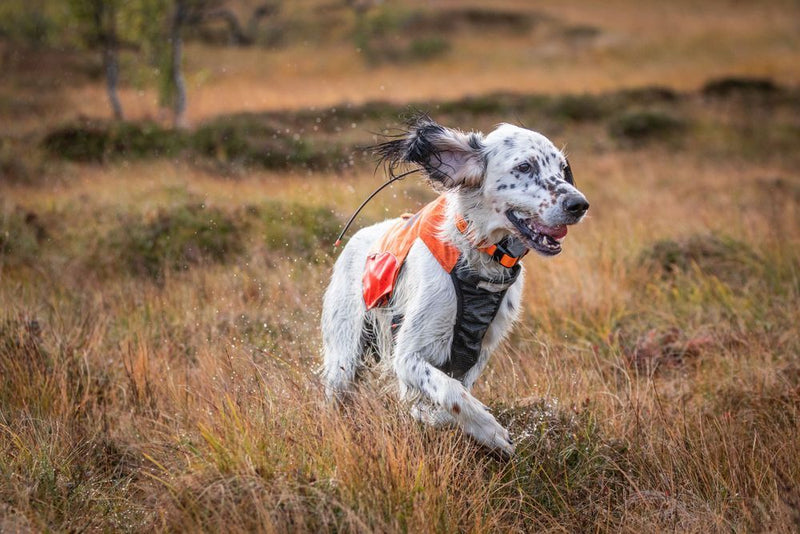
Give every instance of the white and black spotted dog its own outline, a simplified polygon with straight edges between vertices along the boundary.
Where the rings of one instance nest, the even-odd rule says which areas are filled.
[[[531,249],[546,257],[560,253],[567,226],[581,222],[590,204],[575,186],[567,158],[545,137],[537,132],[504,123],[487,135],[462,132],[439,125],[425,115],[411,120],[407,134],[377,146],[391,170],[403,163],[419,165],[434,188],[442,194],[444,215],[435,237],[458,251],[458,264],[449,274],[421,239],[415,239],[398,274],[390,300],[385,305],[367,310],[362,282],[368,258],[386,231],[399,223],[395,218],[360,230],[350,239],[337,261],[323,302],[322,325],[324,360],[323,377],[328,398],[339,398],[351,392],[361,370],[373,360],[398,379],[401,398],[408,400],[413,416],[432,425],[456,424],[479,443],[509,456],[514,452],[509,433],[469,391],[519,314],[523,283],[519,265],[509,267],[493,245],[514,260]],[[473,358],[461,362],[465,346],[475,348]],[[483,303],[493,299],[497,301],[487,312]]]

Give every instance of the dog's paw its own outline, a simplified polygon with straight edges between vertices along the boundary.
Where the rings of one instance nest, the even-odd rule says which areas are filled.
[[[475,409],[470,416],[462,419],[462,427],[467,434],[481,444],[500,453],[503,457],[511,457],[514,452],[514,447],[509,432],[485,409],[481,406],[475,406]]]

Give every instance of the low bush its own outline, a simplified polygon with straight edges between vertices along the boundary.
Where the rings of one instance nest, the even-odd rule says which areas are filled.
[[[558,98],[554,98],[547,110],[550,116],[557,119],[576,121],[575,122],[597,120],[603,118],[607,113],[607,107],[604,103],[604,97],[585,94],[583,95],[568,95]]]
[[[161,282],[168,271],[187,270],[195,266],[210,263],[224,264],[236,261],[247,250],[255,251],[266,247],[268,255],[285,259],[317,259],[329,252],[341,225],[340,219],[328,208],[274,201],[231,211],[206,206],[200,202],[191,200],[168,208],[162,208],[151,219],[139,214],[124,215],[110,232],[98,241],[95,252],[89,260],[93,265],[104,266],[111,270],[121,269],[137,276],[143,276]]]
[[[239,255],[244,249],[242,226],[229,214],[217,208],[209,207],[199,203],[188,203],[159,211],[153,220],[146,220],[139,216],[125,216],[119,226],[113,230],[102,244],[107,257],[117,258],[131,273],[161,280],[167,270],[184,270],[193,265],[205,262],[223,263]]]
[[[667,239],[658,241],[642,253],[641,260],[644,264],[652,265],[661,273],[662,277],[670,277],[680,272],[687,273],[696,266],[703,274],[712,276],[732,285],[741,285],[749,278],[757,275],[763,265],[758,255],[746,244],[731,238],[712,235],[694,235],[682,240]]]
[[[666,112],[651,110],[627,111],[610,120],[608,128],[611,136],[621,141],[636,144],[641,144],[656,140],[666,140],[670,139],[687,128],[687,124],[684,120]]]
[[[664,102],[675,102],[679,100],[681,95],[673,89],[663,86],[653,85],[651,86],[646,86],[619,91],[616,95],[611,95],[611,97],[616,96],[621,100],[629,105],[634,104],[643,105]]]
[[[329,208],[305,206],[301,204],[287,204],[279,202],[273,202],[257,208],[257,213],[264,224],[263,237],[265,244],[271,249],[284,251],[291,256],[310,257],[316,256],[321,252],[329,251],[341,227],[342,223]]]
[[[20,208],[7,206],[0,209],[0,265],[13,265],[30,264],[34,262],[40,250],[40,244],[47,236],[47,231],[37,214],[31,211],[27,211]]]
[[[101,162],[111,159],[138,159],[142,158],[172,156],[187,146],[186,135],[182,132],[163,128],[153,123],[133,123],[129,122],[113,123],[88,121],[62,127],[49,133],[42,142],[43,149],[50,154],[70,161],[87,162]]]
[[[742,77],[732,76],[709,80],[702,88],[701,92],[704,96],[711,97],[728,97],[739,94],[758,95],[768,95],[773,94],[779,91],[779,87],[771,79],[754,77]]]
[[[173,157],[185,151],[224,165],[232,164],[277,169],[292,167],[321,168],[333,166],[346,160],[346,151],[335,145],[324,145],[318,148],[308,138],[285,134],[269,125],[270,117],[252,116],[237,116],[220,119],[204,124],[192,132],[162,128],[154,123],[115,123],[89,122],[66,126],[52,131],[41,142],[46,153],[59,158],[79,162],[99,162],[167,157]]]
[[[270,117],[248,116],[235,116],[214,121],[203,125],[196,130],[189,141],[194,152],[223,164],[234,164],[275,169],[298,167],[318,169],[335,165],[345,161],[345,152],[335,146],[324,145],[316,146],[304,136],[288,134],[270,126]]]
[[[444,38],[437,36],[423,37],[415,39],[411,42],[406,53],[407,57],[411,60],[416,61],[427,61],[446,54],[451,48],[450,43]]]

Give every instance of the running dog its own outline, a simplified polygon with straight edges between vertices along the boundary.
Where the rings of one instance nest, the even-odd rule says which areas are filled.
[[[415,215],[389,220],[362,229],[350,239],[335,264],[323,304],[322,325],[324,361],[323,378],[328,398],[341,399],[351,393],[360,373],[374,358],[385,371],[396,376],[401,397],[409,402],[413,417],[432,425],[455,424],[481,444],[508,456],[514,453],[509,433],[470,392],[493,352],[520,314],[523,283],[520,260],[530,249],[545,257],[560,254],[568,226],[580,222],[590,206],[585,197],[575,186],[570,166],[564,154],[540,133],[505,123],[488,134],[463,132],[441,126],[427,116],[417,116],[409,124],[407,132],[377,146],[376,151],[391,173],[401,165],[417,165],[441,196]]]

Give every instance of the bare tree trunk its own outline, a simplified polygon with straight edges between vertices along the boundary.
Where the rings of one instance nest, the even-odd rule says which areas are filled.
[[[174,116],[174,126],[177,128],[183,128],[187,126],[185,114],[187,100],[186,95],[185,83],[182,72],[182,46],[181,29],[187,17],[188,8],[186,4],[185,0],[177,0],[170,27],[171,63],[171,77],[174,88],[173,108]]]
[[[114,7],[104,5],[103,0],[95,1],[94,10],[94,21],[102,52],[103,66],[105,72],[107,93],[115,120],[123,120],[123,112],[117,91],[119,71],[118,55],[118,45]]]
[[[118,95],[117,89],[119,69],[117,54],[117,48],[113,45],[105,45],[103,54],[106,76],[107,91],[115,120],[123,120],[123,110]]]

